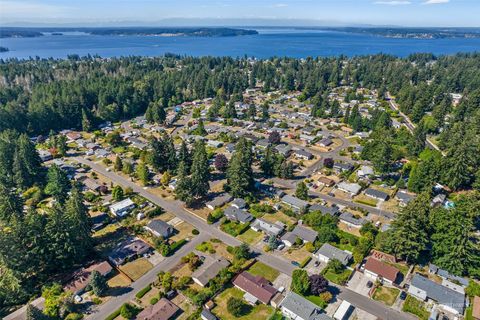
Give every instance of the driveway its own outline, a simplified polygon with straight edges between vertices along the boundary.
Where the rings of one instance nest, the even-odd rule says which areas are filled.
[[[282,287],[286,290],[284,291],[289,291],[292,279],[289,275],[282,273],[280,273],[278,277],[272,283],[274,287],[278,289]]]
[[[360,294],[368,297],[369,295],[368,294],[371,288],[367,288],[367,282],[372,280],[359,271],[355,271],[353,275],[347,284],[347,288],[348,288]]]

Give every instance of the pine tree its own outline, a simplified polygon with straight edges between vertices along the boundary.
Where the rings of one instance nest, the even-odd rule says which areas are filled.
[[[70,231],[71,229],[70,236],[76,247],[76,258],[80,259],[88,254],[93,246],[93,241],[91,235],[91,225],[87,208],[84,203],[84,199],[80,190],[76,186],[71,189],[70,195],[66,202],[64,207],[65,215],[69,223]]]
[[[86,132],[90,131],[92,128],[92,124],[90,120],[89,116],[86,110],[86,109],[83,108],[82,111],[82,130]]]
[[[263,121],[267,121],[270,117],[269,112],[269,106],[268,102],[265,102],[261,107],[262,115],[262,119]]]
[[[203,140],[197,140],[195,143],[193,153],[193,160],[192,164],[190,181],[191,183],[191,192],[194,197],[203,197],[207,195],[209,190],[209,182],[210,176],[208,160],[207,154]]]
[[[307,185],[302,181],[297,184],[297,185],[295,194],[297,198],[304,200],[308,200],[309,198]]]
[[[190,172],[190,170],[192,162],[192,156],[184,140],[183,139],[178,153],[178,163],[182,163],[183,162],[187,172]]]
[[[241,138],[237,144],[233,155],[230,161],[227,171],[227,183],[230,188],[231,195],[238,198],[244,197],[252,190],[254,181],[253,182],[252,157],[253,157],[251,147],[245,138]]]
[[[117,155],[116,159],[115,157],[114,167],[114,171],[119,172],[122,170],[122,159]]]
[[[0,222],[7,222],[14,218],[17,219],[21,219],[23,216],[23,205],[21,200],[19,196],[8,188],[1,184],[0,185]]]
[[[54,197],[59,203],[63,203],[67,197],[67,194],[71,187],[70,182],[65,172],[60,167],[54,164],[48,169],[47,178],[47,184],[45,188],[45,193],[46,193]]]
[[[108,289],[108,285],[104,276],[99,272],[95,270],[90,275],[89,285],[96,296],[101,297],[105,295]]]
[[[146,165],[142,162],[143,163],[139,163],[136,168],[136,176],[144,186],[148,185],[149,181],[149,171]]]
[[[191,181],[185,164],[182,160],[178,166],[177,175],[177,183],[175,189],[175,193],[177,198],[185,202],[190,207],[193,203],[194,198],[191,193]]]

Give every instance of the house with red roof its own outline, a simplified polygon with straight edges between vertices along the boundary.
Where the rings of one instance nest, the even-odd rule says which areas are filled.
[[[277,289],[272,286],[266,279],[260,276],[255,276],[245,271],[237,276],[234,280],[233,283],[236,287],[245,292],[244,298],[251,304],[255,304],[259,301],[265,304],[269,304],[271,300],[277,292]]]
[[[365,269],[364,274],[376,280],[383,281],[387,283],[392,284],[396,283],[398,279],[401,274],[399,270],[396,268],[383,262],[372,257],[369,257],[366,262],[364,268]]]

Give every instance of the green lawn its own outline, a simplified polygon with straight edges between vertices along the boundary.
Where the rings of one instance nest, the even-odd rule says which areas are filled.
[[[313,303],[323,309],[329,304],[327,303],[318,296],[312,295],[308,295],[310,296],[305,296],[305,298]]]
[[[216,316],[223,320],[232,320],[236,319],[245,320],[266,320],[270,318],[275,312],[273,308],[264,304],[260,304],[255,306],[251,306],[248,313],[238,318],[229,313],[227,309],[227,302],[230,297],[234,297],[242,299],[244,294],[242,291],[234,287],[230,287],[224,291],[219,295],[215,299],[216,307],[212,311]]]
[[[250,273],[254,275],[259,275],[263,277],[269,281],[272,282],[278,277],[280,273],[279,271],[268,266],[260,262],[256,262],[250,269],[246,270]]]
[[[429,316],[430,313],[426,310],[425,305],[423,302],[409,295],[408,295],[403,305],[402,310],[402,311],[411,313],[420,318],[418,319],[424,320],[428,320]]]
[[[323,274],[326,279],[336,284],[342,285],[346,283],[352,272],[352,271],[348,269],[344,269],[342,273],[337,274],[330,270],[326,270]]]
[[[379,301],[383,302],[387,305],[389,306],[393,305],[400,291],[399,289],[382,286],[379,286],[375,291],[373,295],[373,299]]]
[[[248,230],[241,234],[242,235],[237,236],[238,239],[248,244],[255,244],[262,239],[262,233],[254,231],[253,229],[248,229]]]

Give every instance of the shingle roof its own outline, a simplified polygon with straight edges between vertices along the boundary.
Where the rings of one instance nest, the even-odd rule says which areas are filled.
[[[352,255],[331,245],[328,243],[324,243],[321,248],[317,251],[317,254],[322,255],[330,259],[335,259],[340,261],[343,265],[347,265],[350,260],[351,260],[352,256]]]
[[[365,190],[365,195],[378,199],[385,200],[387,200],[389,196],[387,193],[375,189],[369,188]]]
[[[207,285],[210,280],[217,276],[221,269],[228,267],[230,265],[229,261],[223,258],[216,258],[209,256],[205,256],[205,259],[202,265],[198,269],[193,272],[192,277],[198,280],[203,286]]]
[[[338,214],[339,213],[339,209],[335,207],[329,207],[317,204],[314,204],[310,206],[309,209],[310,212],[315,211],[319,211],[323,214],[328,214],[332,216],[334,216]]]
[[[303,297],[295,293],[290,291],[282,302],[281,307],[286,309],[293,313],[298,317],[302,319],[315,320],[323,320],[330,318],[323,313],[322,313],[320,308],[316,305]]]
[[[361,218],[355,218],[352,214],[348,212],[344,212],[339,216],[340,220],[342,220],[351,224],[359,226],[360,226],[366,223],[365,219]]]
[[[246,292],[252,295],[260,301],[266,304],[268,304],[277,291],[266,279],[260,276],[255,276],[245,271],[241,273],[234,279],[233,284],[241,289]]]
[[[230,206],[224,210],[224,215],[229,219],[234,221],[238,221],[243,223],[252,221],[253,220],[253,216],[251,214],[244,210],[242,210],[232,206]]]
[[[448,288],[429,279],[418,274],[415,274],[411,282],[411,286],[424,290],[427,294],[428,298],[436,301],[440,304],[448,306],[456,310],[461,314],[463,314],[465,303],[465,295]]]
[[[153,220],[148,223],[146,227],[151,230],[159,234],[163,237],[166,238],[170,237],[174,231],[173,227],[165,222],[161,220]]]
[[[299,209],[305,208],[309,206],[308,202],[300,199],[296,197],[290,195],[286,195],[282,197],[282,202]]]
[[[365,265],[365,270],[367,270],[381,277],[390,281],[395,282],[400,271],[396,268],[392,266],[386,264],[374,258],[370,257],[369,257]]]
[[[299,225],[297,225],[292,232],[294,234],[298,237],[305,241],[314,242],[318,236],[318,233],[315,231]]]
[[[141,320],[168,320],[172,318],[179,310],[177,306],[167,299],[166,298],[162,298],[155,304],[147,307],[137,315],[136,319]]]

